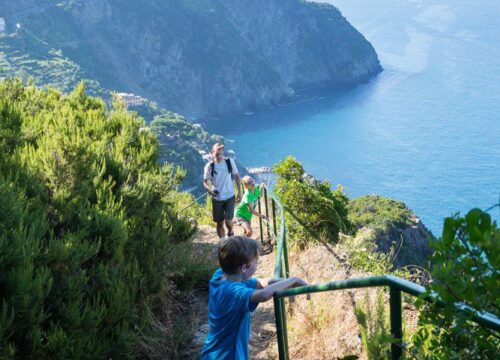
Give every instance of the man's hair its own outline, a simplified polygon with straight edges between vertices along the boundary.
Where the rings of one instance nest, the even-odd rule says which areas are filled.
[[[218,255],[219,263],[224,273],[232,275],[238,274],[238,270],[241,266],[249,264],[256,258],[258,257],[261,247],[260,243],[257,241],[244,236],[233,236],[223,240],[219,244]]]
[[[212,152],[214,152],[220,148],[224,147],[224,144],[219,143],[215,143],[212,147]]]

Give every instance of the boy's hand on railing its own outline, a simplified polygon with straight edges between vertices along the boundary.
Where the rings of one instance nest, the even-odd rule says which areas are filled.
[[[295,284],[292,286],[294,287],[298,287],[307,286],[310,284],[304,280],[300,278],[296,277],[295,278]],[[290,300],[292,303],[295,302],[295,296],[291,296],[290,299]],[[310,300],[310,293],[307,293],[306,295],[306,299],[309,300]]]

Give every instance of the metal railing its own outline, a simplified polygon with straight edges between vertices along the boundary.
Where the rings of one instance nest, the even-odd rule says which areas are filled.
[[[391,343],[391,359],[395,360],[401,358],[404,346],[403,342],[402,319],[402,292],[416,297],[423,296],[427,293],[425,288],[415,283],[390,275],[386,275],[329,282],[284,290],[274,295],[274,304],[278,346],[280,360],[289,360],[285,302],[285,298],[302,294],[358,288],[377,287],[389,287],[390,317],[391,335],[396,340]],[[274,277],[289,278],[289,271],[286,238],[286,230],[284,212],[285,208],[273,192],[265,187],[263,188],[265,207],[265,213],[269,221],[266,222],[268,238],[272,232],[277,242],[277,252]],[[464,304],[455,304],[456,311],[468,314],[473,321],[496,332],[500,331],[500,319],[492,314],[478,311]],[[425,301],[442,306],[446,304],[433,294],[422,297]],[[260,240],[264,241],[263,223],[260,218]],[[272,218],[269,217],[269,197],[272,210]],[[259,199],[258,208],[261,213],[261,200]],[[279,223],[279,232],[277,226],[277,219]]]

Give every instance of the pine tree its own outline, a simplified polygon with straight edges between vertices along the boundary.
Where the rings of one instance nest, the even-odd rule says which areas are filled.
[[[0,358],[134,358],[139,335],[148,331],[146,316],[154,298],[162,289],[171,239],[187,236],[174,232],[190,228],[175,216],[173,206],[183,172],[171,165],[158,165],[158,145],[156,137],[144,127],[143,119],[119,106],[109,111],[102,99],[86,96],[83,82],[69,95],[62,95],[53,89],[40,90],[16,80],[8,79],[0,82],[0,204]]]

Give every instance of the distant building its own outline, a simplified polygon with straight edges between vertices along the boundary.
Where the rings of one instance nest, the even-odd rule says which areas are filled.
[[[135,107],[143,105],[144,101],[145,100],[141,97],[137,95],[125,93],[117,93],[116,96],[125,102],[125,104],[127,108],[131,107]]]

